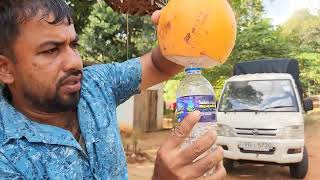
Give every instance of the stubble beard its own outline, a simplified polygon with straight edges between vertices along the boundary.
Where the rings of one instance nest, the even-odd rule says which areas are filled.
[[[60,88],[56,88],[54,96],[50,97],[46,96],[42,97],[38,95],[28,88],[28,89],[29,90],[25,89],[24,94],[25,98],[31,102],[33,106],[42,111],[48,113],[57,113],[64,112],[72,110],[76,108],[79,102],[80,98],[80,92],[72,93],[73,94],[68,94],[66,98],[62,98],[62,97],[59,93]]]

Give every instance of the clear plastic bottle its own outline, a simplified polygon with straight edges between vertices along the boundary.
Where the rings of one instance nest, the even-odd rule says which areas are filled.
[[[177,90],[177,119],[178,123],[182,121],[189,113],[198,110],[201,112],[201,118],[191,131],[189,138],[188,136],[180,148],[184,148],[191,144],[207,132],[216,129],[216,103],[214,90],[212,86],[208,80],[200,74],[202,72],[201,68],[195,68],[191,67],[185,69],[186,76],[180,83]],[[205,153],[195,160],[197,160],[204,156],[210,151],[214,150],[216,146],[214,144],[213,147]],[[209,174],[213,173],[213,169],[212,171],[208,172]]]

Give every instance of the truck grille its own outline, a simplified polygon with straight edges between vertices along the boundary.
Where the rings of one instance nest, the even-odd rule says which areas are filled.
[[[259,154],[265,154],[270,155],[274,154],[275,150],[275,147],[273,148],[268,151],[263,151],[249,150],[244,150],[243,148],[239,148],[240,150],[240,152],[244,153],[248,153],[252,154],[250,153]]]
[[[237,136],[241,137],[245,137],[262,138],[276,138],[279,133],[279,130],[277,129],[272,129],[248,128],[235,128],[234,130]]]

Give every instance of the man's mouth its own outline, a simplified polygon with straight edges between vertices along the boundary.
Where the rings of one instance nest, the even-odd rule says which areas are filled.
[[[62,80],[61,90],[65,93],[69,94],[70,93],[75,93],[80,91],[81,87],[81,75],[77,75],[79,76],[71,76],[67,78],[63,81]]]

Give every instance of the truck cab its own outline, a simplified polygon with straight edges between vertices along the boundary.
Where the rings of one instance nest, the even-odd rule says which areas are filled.
[[[223,147],[225,159],[224,162],[227,170],[233,167],[233,161],[249,161],[261,163],[272,163],[284,165],[289,165],[291,176],[295,178],[303,178],[307,174],[308,166],[308,161],[307,152],[304,141],[304,125],[303,112],[313,110],[309,100],[302,101],[302,94],[299,82],[297,78],[298,66],[297,61],[293,60],[277,60],[265,60],[242,63],[235,66],[234,75],[226,81],[217,108],[218,136],[218,144]],[[290,73],[291,68],[295,69]]]

